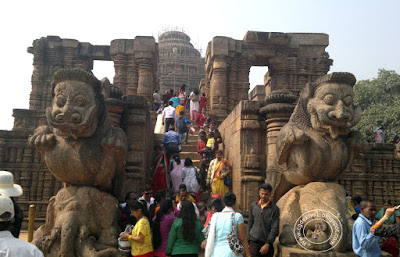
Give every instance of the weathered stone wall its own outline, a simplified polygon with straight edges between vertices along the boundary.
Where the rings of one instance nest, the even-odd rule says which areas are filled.
[[[266,142],[265,129],[265,121],[258,113],[262,103],[256,101],[241,101],[231,113],[218,128],[223,138],[223,148],[225,158],[232,164],[233,170],[232,178],[233,191],[237,197],[237,207],[241,209],[243,214],[247,216],[250,204],[258,199],[258,190],[254,190],[264,181],[265,177],[266,162],[265,161]]]
[[[346,171],[339,180],[339,183],[344,186],[348,194],[352,196],[359,195],[365,199],[370,199],[380,208],[383,204],[383,199],[390,199],[393,204],[398,204],[400,201],[400,160],[396,155],[397,152],[394,144],[378,144],[373,143],[369,144],[370,150],[364,150],[353,163],[350,171]]]
[[[278,90],[287,90],[292,92],[299,93],[305,84],[328,72],[332,61],[325,49],[329,43],[329,38],[327,34],[315,33],[285,33],[248,31],[242,40],[236,40],[226,37],[214,37],[208,45],[206,53],[206,75],[205,80],[207,98],[209,99],[209,109],[216,121],[222,121],[235,107],[240,101],[248,99],[249,81],[249,73],[251,66],[268,66],[268,75],[265,79],[268,93]]]
[[[0,130],[0,169],[10,171],[14,176],[14,183],[20,184],[24,192],[22,196],[16,198],[21,208],[26,215],[29,207],[29,203],[34,202],[36,203],[36,210],[39,217],[43,218],[46,211],[48,201],[51,196],[55,195],[62,186],[61,182],[55,179],[53,175],[49,172],[39,151],[28,146],[28,137],[34,131],[8,131]]]
[[[253,89],[253,90],[249,92],[249,100],[256,101],[264,101],[266,96],[265,87],[264,85],[256,85]]]

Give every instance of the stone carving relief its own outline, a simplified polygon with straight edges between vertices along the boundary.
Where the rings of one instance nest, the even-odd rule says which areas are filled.
[[[29,139],[29,143],[34,146],[41,152],[50,171],[58,179],[69,185],[58,192],[56,196],[51,198],[47,213],[47,222],[35,232],[34,243],[48,256],[96,256],[105,251],[110,255],[113,251],[117,257],[118,217],[118,200],[114,197],[119,197],[122,187],[125,174],[126,137],[122,129],[113,126],[106,111],[101,82],[88,72],[77,69],[62,69],[55,73],[52,87],[53,99],[51,106],[46,109],[46,116],[49,125],[45,125],[38,127]]]

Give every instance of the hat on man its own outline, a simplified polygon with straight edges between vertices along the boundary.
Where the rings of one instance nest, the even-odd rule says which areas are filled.
[[[4,222],[11,221],[14,216],[14,205],[10,197],[4,195],[0,195],[0,222]]]
[[[5,171],[0,171],[0,193],[1,195],[5,195],[11,197],[17,197],[22,195],[23,191],[20,185],[16,184],[14,184],[13,174],[11,172]]]

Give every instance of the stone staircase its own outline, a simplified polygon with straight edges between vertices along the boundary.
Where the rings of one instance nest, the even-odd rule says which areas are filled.
[[[198,153],[197,152],[198,132],[196,130],[195,135],[193,135],[189,134],[188,141],[189,144],[186,144],[184,141],[182,145],[182,150],[180,153],[180,157],[183,161],[187,158],[190,158],[193,162],[193,163],[199,170],[200,166],[200,157]],[[163,134],[155,134],[154,137],[154,144],[161,144],[163,136]]]
[[[200,156],[197,152],[198,133],[197,129],[194,135],[193,135],[189,133],[188,141],[187,145],[184,141],[182,145],[182,150],[180,153],[180,157],[183,162],[186,158],[190,158],[195,166],[200,170]],[[200,200],[197,204],[201,214],[200,215],[200,219],[203,223],[204,222],[206,217],[205,218],[204,214],[206,203],[210,196],[209,192],[201,190],[200,195]],[[161,145],[163,134],[155,134],[154,137],[154,144],[158,144]],[[193,120],[189,120],[193,125],[196,129],[197,127],[194,121]]]

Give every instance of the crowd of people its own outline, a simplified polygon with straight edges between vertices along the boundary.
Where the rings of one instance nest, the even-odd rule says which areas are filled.
[[[157,90],[154,91],[153,98],[153,109],[158,113],[157,120],[154,132],[160,134],[167,132],[170,128],[170,126],[174,126],[174,129],[178,131],[182,134],[189,132],[189,127],[193,127],[193,129],[202,130],[210,124],[211,119],[206,110],[207,108],[207,99],[204,92],[201,95],[198,89],[194,89],[188,96],[186,92],[186,85],[184,84],[180,87],[179,92],[174,92],[174,89],[167,90],[163,96],[160,95]],[[190,118],[195,124],[187,121],[179,123],[180,127],[178,127],[178,117],[185,116],[189,114]]]
[[[279,232],[279,209],[270,199],[272,192],[272,186],[266,183],[261,185],[259,191],[259,200],[251,205],[247,230],[241,213],[235,212],[236,197],[234,193],[230,192],[225,193],[223,197],[217,193],[212,195],[207,204],[207,210],[205,223],[200,220],[195,198],[188,191],[188,186],[182,183],[179,187],[179,193],[174,197],[164,190],[157,191],[156,198],[151,197],[152,190],[148,188],[144,190],[142,196],[138,198],[133,192],[127,192],[126,197],[126,203],[120,207],[124,209],[129,208],[130,214],[128,222],[120,225],[126,226],[120,235],[119,242],[129,242],[129,247],[125,247],[120,251],[127,256],[137,256],[146,257],[157,256],[161,257],[170,256],[199,256],[199,249],[204,250],[204,256],[208,257],[221,256],[233,257],[238,256],[274,256],[273,244]],[[232,242],[240,242],[242,252],[232,246]]]

